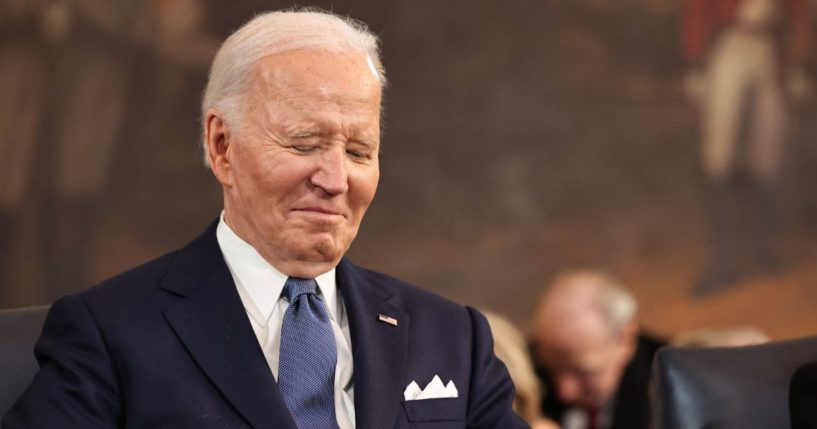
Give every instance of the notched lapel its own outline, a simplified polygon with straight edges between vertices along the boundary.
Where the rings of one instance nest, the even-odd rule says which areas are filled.
[[[361,270],[344,259],[338,267],[338,283],[349,319],[353,350],[356,429],[381,429],[394,427],[402,399],[403,383],[406,372],[410,321],[408,314],[389,302],[389,294],[378,285],[369,282]],[[380,319],[380,314],[397,320],[397,325],[386,323]]]
[[[211,243],[201,243],[206,237],[199,238],[199,246],[191,246],[187,254],[183,254],[164,281],[163,287],[185,297],[165,311],[165,317],[196,362],[225,397],[253,428],[297,429],[285,405],[258,343],[237,292],[231,275],[221,255],[213,230]],[[184,285],[178,284],[185,281],[198,283]],[[195,259],[188,253],[196,249]]]

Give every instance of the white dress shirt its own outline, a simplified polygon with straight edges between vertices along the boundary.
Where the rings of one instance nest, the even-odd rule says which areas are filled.
[[[283,288],[288,277],[269,264],[251,245],[236,235],[234,231],[226,224],[222,213],[216,232],[218,243],[226,261],[251,324],[269,366],[276,380],[278,376],[281,330],[283,318],[289,303],[282,294]],[[339,295],[336,283],[335,269],[317,276],[318,293],[326,307],[335,339],[337,354],[334,389],[336,416],[340,429],[355,429],[355,423],[353,373],[353,364],[349,326],[343,302]]]
[[[586,409],[578,407],[571,407],[566,410],[562,419],[562,429],[586,429],[589,425],[589,416]],[[597,422],[596,428],[603,429],[609,428],[612,423],[611,419],[612,415],[614,400],[610,400],[598,411]]]

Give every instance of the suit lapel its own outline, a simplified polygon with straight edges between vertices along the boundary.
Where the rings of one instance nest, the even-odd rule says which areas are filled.
[[[349,319],[353,350],[356,429],[379,429],[394,427],[404,388],[408,349],[409,315],[389,302],[393,294],[391,285],[375,278],[343,258],[338,267],[338,283]],[[379,320],[379,315],[391,317],[398,320],[397,327]]]
[[[161,287],[185,298],[165,310],[165,316],[182,342],[201,368],[227,399],[253,428],[297,429],[285,405],[253,331],[215,238],[215,224],[207,232],[181,251]]]

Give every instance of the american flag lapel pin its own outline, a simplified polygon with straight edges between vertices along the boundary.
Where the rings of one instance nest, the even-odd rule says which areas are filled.
[[[378,315],[378,320],[393,326],[398,326],[398,320],[392,317],[381,314]]]

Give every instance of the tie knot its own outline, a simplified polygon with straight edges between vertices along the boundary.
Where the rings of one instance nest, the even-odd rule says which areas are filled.
[[[307,294],[312,294],[316,293],[317,284],[314,279],[308,279],[289,277],[286,282],[282,293],[287,297],[288,301],[292,304],[300,295]]]

